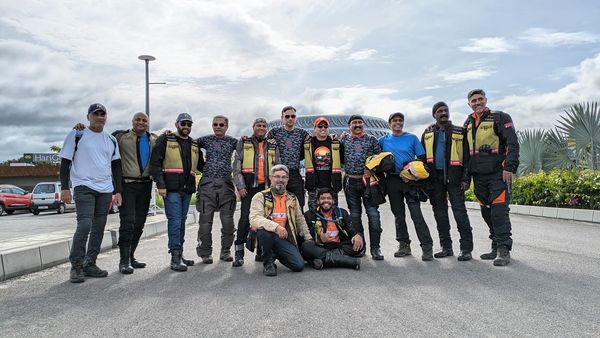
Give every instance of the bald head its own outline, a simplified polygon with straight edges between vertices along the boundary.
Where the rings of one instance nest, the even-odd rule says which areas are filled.
[[[135,113],[132,119],[132,129],[136,134],[141,135],[147,132],[149,124],[149,120],[147,115],[143,112],[138,112],[136,113]]]

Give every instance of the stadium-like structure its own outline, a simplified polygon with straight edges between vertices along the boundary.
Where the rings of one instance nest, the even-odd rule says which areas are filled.
[[[348,120],[351,115],[343,115],[325,114],[323,115],[313,115],[297,116],[297,127],[304,129],[312,135],[314,129],[313,122],[317,117],[326,117],[330,123],[330,133],[335,133],[339,135],[342,131],[348,131]],[[364,120],[364,128],[367,133],[378,138],[389,133],[390,132],[387,121],[381,118],[365,115],[361,115]],[[281,119],[271,121],[268,123],[269,129],[281,126]]]

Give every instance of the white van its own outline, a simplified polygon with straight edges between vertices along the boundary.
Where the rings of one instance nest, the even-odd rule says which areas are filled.
[[[61,189],[61,182],[40,182],[34,187],[32,194],[31,211],[34,215],[38,215],[41,211],[54,210],[58,213],[61,214],[68,210],[75,210],[75,206],[74,202],[67,204],[61,201],[60,195]]]

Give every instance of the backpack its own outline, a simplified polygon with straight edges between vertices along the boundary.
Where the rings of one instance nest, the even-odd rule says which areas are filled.
[[[83,130],[77,130],[75,136],[75,146],[73,154],[73,158],[74,160],[74,156],[78,148],[78,144],[81,139],[83,135]],[[116,152],[117,145],[116,141],[112,138],[109,139],[113,142],[114,147],[112,156],[114,157],[114,156]]]

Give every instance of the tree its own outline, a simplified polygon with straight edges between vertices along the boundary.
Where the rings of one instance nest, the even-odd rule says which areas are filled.
[[[58,154],[60,153],[61,149],[62,148],[58,145],[52,145],[51,147],[50,145],[50,150],[55,153]]]
[[[546,136],[546,132],[542,129],[528,129],[518,132],[520,148],[520,164],[518,170],[518,175],[525,175],[531,173],[535,173],[542,170],[547,170],[548,168],[547,160],[545,156],[546,152],[546,144],[545,140]]]
[[[561,116],[557,129],[568,135],[568,139],[573,142],[572,147],[575,152],[578,167],[586,167],[593,170],[600,169],[600,112],[598,108],[598,102],[588,102],[584,104],[582,103],[571,105],[565,112],[567,116]]]

